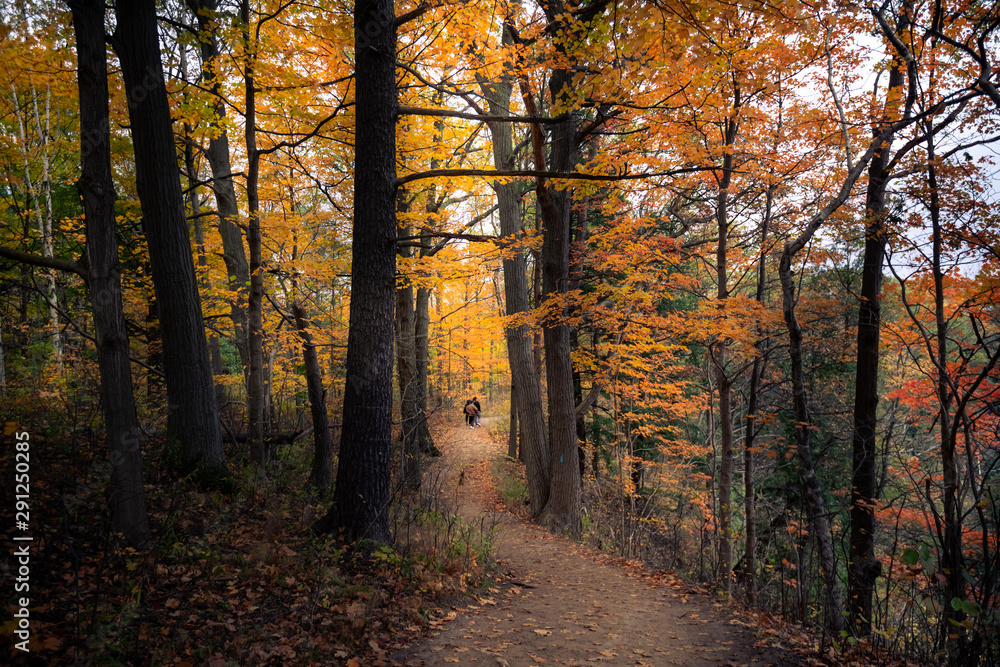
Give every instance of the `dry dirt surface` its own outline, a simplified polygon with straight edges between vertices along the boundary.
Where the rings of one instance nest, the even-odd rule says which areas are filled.
[[[488,462],[504,454],[487,436],[487,418],[482,427],[475,429],[460,425],[438,434],[438,444],[445,454],[428,473],[445,475],[447,488],[455,490],[460,511],[468,520],[497,516],[501,525],[496,544],[500,570],[510,578],[504,586],[483,591],[470,602],[461,604],[421,640],[394,655],[395,660],[405,665],[475,664],[516,667],[536,665],[677,665],[684,666],[801,665],[794,654],[767,646],[752,629],[707,596],[691,593],[688,584],[669,575],[645,576],[635,567],[620,567],[614,560],[506,513],[495,514],[496,493],[489,483]]]

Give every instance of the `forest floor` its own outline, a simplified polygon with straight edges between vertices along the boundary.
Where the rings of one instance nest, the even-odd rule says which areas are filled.
[[[817,655],[817,638],[774,615],[723,606],[702,588],[670,573],[649,573],[638,564],[611,557],[545,531],[528,520],[522,497],[505,501],[495,485],[510,478],[493,472],[516,467],[490,438],[488,420],[477,430],[437,418],[433,422],[434,439],[444,455],[429,459],[418,504],[395,507],[391,520],[398,544],[370,551],[309,530],[330,502],[300,490],[312,455],[308,442],[281,452],[269,487],[229,493],[209,491],[160,468],[151,452],[146,487],[156,546],[140,551],[124,547],[109,533],[105,498],[106,468],[100,465],[99,442],[89,451],[39,443],[32,451],[32,465],[46,472],[32,479],[32,542],[30,592],[30,653],[13,648],[17,618],[0,619],[0,665],[207,665],[211,667],[329,665],[392,667],[447,664],[528,665],[841,665],[841,656]],[[0,585],[9,593],[0,604],[13,610],[13,559],[0,560]],[[13,457],[0,455],[0,476],[13,477]],[[3,530],[10,541],[14,521]]]
[[[623,562],[552,534],[532,523],[500,509],[502,504],[489,471],[490,463],[504,457],[504,451],[488,437],[485,418],[483,428],[460,426],[438,432],[436,442],[444,455],[433,463],[426,474],[443,476],[445,487],[454,491],[460,513],[470,522],[497,521],[496,559],[509,584],[475,597],[475,603],[453,608],[448,621],[406,648],[396,650],[393,659],[407,666],[475,663],[500,666],[612,664],[617,665],[807,665],[797,654],[773,645],[757,619],[743,619],[686,582],[669,574],[649,575],[637,564]]]

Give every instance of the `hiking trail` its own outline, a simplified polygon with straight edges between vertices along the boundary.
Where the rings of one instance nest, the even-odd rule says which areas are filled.
[[[784,666],[801,664],[795,655],[757,640],[754,631],[709,596],[690,592],[690,586],[678,578],[640,576],[638,568],[621,568],[612,558],[558,536],[506,512],[495,510],[498,500],[490,478],[488,464],[506,453],[489,439],[487,428],[490,418],[483,418],[480,429],[461,425],[437,432],[435,441],[444,454],[430,465],[427,473],[444,475],[444,488],[456,494],[457,510],[468,520],[497,519],[500,529],[495,545],[500,570],[514,582],[507,593],[492,588],[449,614],[450,622],[435,624],[435,630],[395,655],[396,660],[407,666],[462,664],[525,667],[533,665],[573,665]]]

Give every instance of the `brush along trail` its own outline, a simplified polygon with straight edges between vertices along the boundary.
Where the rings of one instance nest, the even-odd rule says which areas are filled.
[[[683,580],[668,574],[648,575],[639,567],[607,556],[549,533],[535,524],[498,509],[500,502],[489,473],[489,463],[504,457],[504,450],[490,440],[487,431],[488,419],[484,419],[482,428],[459,425],[437,434],[437,442],[445,455],[433,463],[427,474],[444,476],[444,488],[455,495],[458,509],[467,521],[498,521],[500,529],[495,544],[500,570],[510,578],[504,588],[490,588],[458,607],[424,637],[393,657],[404,665],[474,664],[525,667],[532,665],[801,665],[795,654],[769,645],[749,628],[760,626],[760,620],[740,619]]]

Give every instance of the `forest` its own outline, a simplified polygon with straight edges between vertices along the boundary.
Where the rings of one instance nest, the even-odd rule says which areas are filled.
[[[550,532],[696,583],[725,603],[784,618],[816,634],[824,659],[859,664],[1000,664],[1000,215],[995,144],[1000,138],[1000,5],[970,0],[354,0],[2,0],[0,34],[0,407],[3,451],[5,652],[100,664],[337,664],[397,624],[428,623],[422,603],[372,625],[378,600],[489,584],[490,532],[455,519],[432,475],[443,429],[459,426],[466,399],[481,398],[489,436],[508,457],[493,473],[513,505]],[[253,597],[262,579],[326,612],[331,641],[264,657],[237,642],[232,609],[273,604]],[[198,600],[191,579],[213,594],[212,644],[159,618]],[[30,551],[31,593],[16,574]]]

